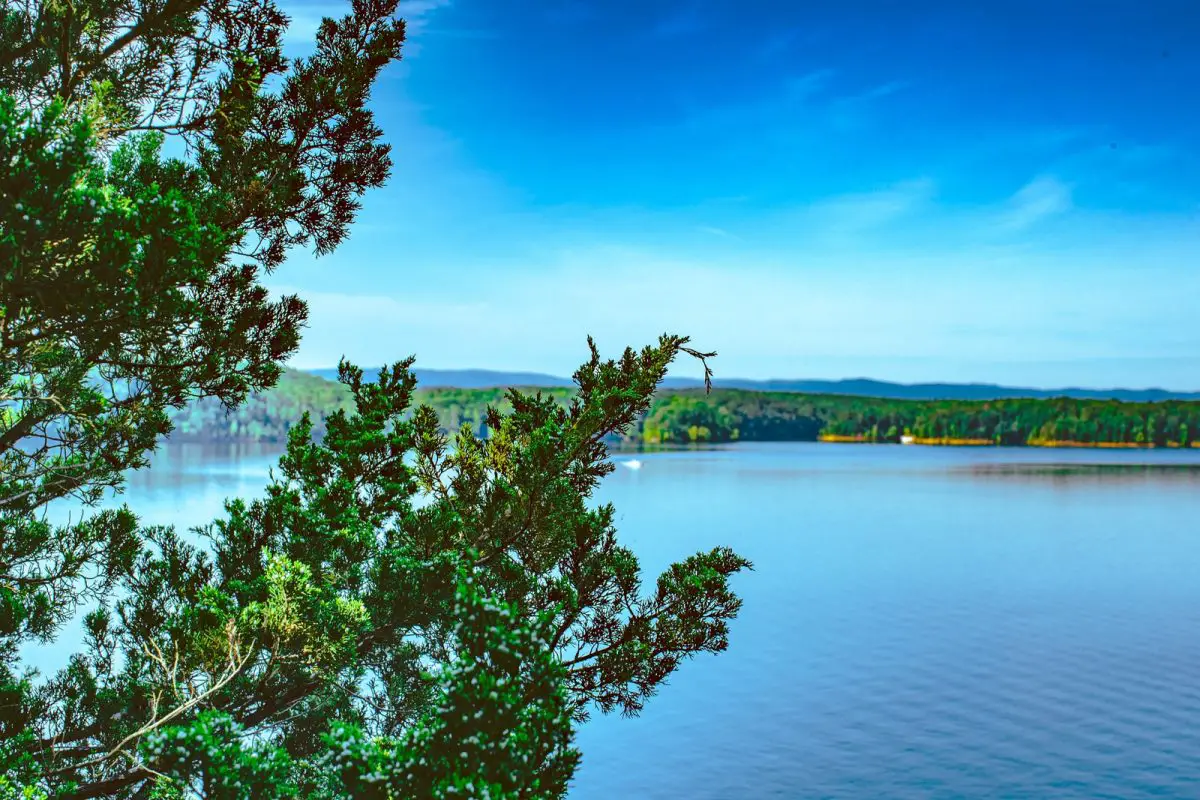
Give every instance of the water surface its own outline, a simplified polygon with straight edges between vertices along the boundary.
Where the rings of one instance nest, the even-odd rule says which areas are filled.
[[[733,627],[729,653],[688,663],[638,720],[597,719],[579,733],[585,756],[574,798],[634,797],[645,798],[1080,798],[1199,797],[1200,791],[1200,463],[1196,453],[802,445],[744,446],[726,452],[642,457],[642,470],[618,470],[602,491],[621,511],[621,532],[653,571],[687,551],[727,542],[756,563],[757,571],[737,581],[746,606]]]
[[[611,798],[1085,798],[1200,797],[1200,453],[1182,451],[972,449],[814,444],[742,445],[719,450],[638,454],[641,469],[618,468],[601,488],[600,499],[616,504],[621,538],[642,557],[648,582],[674,559],[724,543],[756,562],[756,570],[735,580],[745,602],[727,653],[686,662],[639,718],[595,717],[578,734],[584,757],[572,800]],[[222,450],[177,445],[163,452],[152,470],[133,476],[125,499],[150,522],[192,525],[212,519],[226,495],[254,496],[264,484],[276,453],[264,449]]]

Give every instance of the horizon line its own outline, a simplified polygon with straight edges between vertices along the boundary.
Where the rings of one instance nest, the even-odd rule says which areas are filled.
[[[1169,389],[1160,385],[1139,387],[1127,386],[1089,386],[1075,385],[1042,387],[1036,386],[1008,384],[985,381],[920,381],[910,382],[881,379],[862,376],[835,378],[754,378],[732,377],[722,378],[714,376],[711,383],[715,389],[723,382],[734,382],[759,384],[812,382],[833,384],[863,382],[906,388],[937,387],[973,387],[1000,389],[1012,391],[1063,392],[1159,392],[1171,394],[1200,394],[1200,389]],[[524,369],[498,369],[477,367],[465,368],[449,368],[412,366],[412,372],[454,373],[481,373],[495,375],[513,374],[546,378],[572,384],[572,378],[541,371]],[[698,376],[676,376],[666,375],[663,380],[689,381],[703,387],[703,378]],[[323,367],[288,367],[300,372],[337,371],[337,366]],[[380,370],[382,366],[360,367],[367,374]]]

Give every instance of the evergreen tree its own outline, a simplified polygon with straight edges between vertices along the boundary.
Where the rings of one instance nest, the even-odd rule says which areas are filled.
[[[594,347],[570,402],[511,392],[508,413],[486,412],[486,441],[467,428],[450,440],[429,407],[414,407],[410,361],[398,362],[369,384],[355,367],[342,365],[349,404],[326,418],[318,440],[307,415],[296,420],[278,470],[261,499],[229,501],[222,517],[192,532],[142,525],[132,508],[96,512],[95,504],[151,453],[181,407],[206,398],[230,409],[275,382],[297,343],[306,308],[298,298],[270,299],[260,280],[296,246],[327,253],[345,238],[363,192],[384,182],[391,162],[365,103],[379,71],[399,57],[404,31],[392,0],[355,0],[346,18],[322,23],[313,56],[288,62],[279,45],[288,20],[270,0],[155,0],[5,1],[0,8],[0,645],[0,797],[561,797],[579,756],[571,746],[573,727],[594,708],[635,713],[682,661],[697,653],[721,651],[739,604],[728,579],[749,563],[722,547],[675,564],[644,592],[637,559],[616,541],[612,509],[587,503],[610,464],[604,442],[643,415],[670,362],[681,352],[705,358],[678,336],[604,362]],[[83,613],[85,640],[62,672],[39,676],[21,660]],[[85,512],[71,524],[50,525],[44,512],[55,501]]]

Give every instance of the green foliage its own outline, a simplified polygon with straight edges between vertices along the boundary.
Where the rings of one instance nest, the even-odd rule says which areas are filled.
[[[725,405],[721,404],[719,398],[676,395],[666,402],[661,402],[653,406],[643,423],[643,439],[649,444],[668,443],[724,442],[737,439],[740,433],[733,415]]]
[[[237,442],[246,441],[287,442],[289,430],[298,423],[306,411],[312,416],[314,436],[324,436],[326,416],[338,410],[351,410],[354,399],[345,385],[291,369],[283,372],[277,384],[267,391],[252,395],[233,410],[214,398],[197,401],[170,413],[174,429],[170,436],[171,441]]]
[[[1200,403],[1185,401],[1146,403],[1058,398],[985,401],[898,400],[837,395],[813,395],[717,389],[708,394],[695,390],[658,392],[646,412],[638,417],[629,433],[609,438],[639,445],[714,443],[741,441],[816,441],[823,433],[875,442],[899,442],[902,433],[924,439],[965,439],[1011,445],[1068,442],[1083,444],[1153,444],[1157,446],[1191,446],[1191,432],[1200,426]],[[285,441],[292,421],[306,411],[314,418],[313,436],[323,436],[323,416],[350,402],[339,385],[308,374],[288,371],[277,387],[253,397],[246,405],[228,415],[209,400],[178,410],[179,438],[201,441]],[[434,410],[444,431],[454,431],[465,425],[479,436],[488,436],[487,414],[490,407],[507,414],[512,408],[504,389],[434,389],[415,392],[415,397]],[[568,407],[575,392],[557,388],[540,391],[558,406]]]
[[[441,693],[432,714],[398,741],[370,740],[354,727],[339,724],[327,738],[332,751],[321,766],[339,776],[348,796],[356,798],[426,797],[549,798],[563,796],[580,756],[570,745],[573,735],[569,698],[563,689],[564,669],[547,648],[548,620],[523,621],[519,607],[480,598],[469,577],[461,577],[455,610],[456,634],[461,642],[458,658],[440,676]]]
[[[14,719],[20,715],[20,700],[29,689],[28,685],[18,686],[9,683],[0,687],[0,714],[3,714],[0,734],[0,800],[47,800],[48,796],[43,789],[35,785],[39,775],[38,763],[28,751],[33,738],[31,732],[27,731],[13,735]]]
[[[866,441],[898,442],[903,432],[921,439],[951,439],[985,441],[1008,446],[1060,442],[1087,444],[1147,442],[1161,447],[1183,441],[1188,430],[1200,422],[1200,403],[1179,401],[1151,403],[1067,399],[1011,399],[991,401],[953,401],[899,400],[851,396],[768,393],[717,389],[707,397],[690,390],[660,395],[643,423],[643,441],[688,441],[688,425],[703,424],[710,428],[710,441],[816,440],[822,434],[860,438]],[[693,409],[704,406],[706,418]],[[1138,440],[1138,431],[1151,431]]]
[[[1161,447],[1190,443],[1187,432],[1200,421],[1200,403],[1181,401],[1146,403],[1057,398],[1053,399],[1009,399],[993,401],[907,401],[847,399],[840,409],[826,404],[827,433],[870,438],[868,425],[877,425],[880,430],[886,425],[906,430],[919,439],[961,439],[992,442],[1003,445],[1019,445],[1063,442],[1090,445],[1121,445],[1146,444]],[[880,440],[897,441],[889,429],[889,436]]]
[[[601,477],[613,470],[604,440],[627,429],[649,407],[653,390],[686,340],[665,336],[658,345],[607,363],[596,354],[576,375],[580,389],[566,408],[543,396],[509,392],[510,414],[489,411],[486,441],[464,427],[451,446],[429,406],[413,408],[414,384],[406,361],[385,370],[373,384],[348,364],[341,368],[355,408],[330,414],[322,441],[314,441],[307,417],[296,426],[263,499],[228,502],[224,517],[184,538],[168,528],[140,529],[138,556],[121,576],[114,608],[89,615],[86,649],[52,681],[23,689],[23,705],[39,711],[14,725],[15,735],[36,734],[25,754],[39,763],[61,763],[45,787],[79,786],[74,796],[127,793],[157,773],[171,773],[182,788],[201,783],[211,795],[254,784],[319,788],[320,763],[349,749],[337,767],[351,796],[363,795],[370,774],[399,796],[451,796],[468,783],[500,797],[560,795],[577,759],[569,747],[571,721],[586,719],[589,707],[635,713],[686,658],[727,648],[729,623],[741,606],[728,581],[750,564],[723,547],[693,556],[667,569],[651,593],[642,593],[637,558],[616,542],[612,506],[589,507],[588,499]],[[141,739],[143,761],[130,765],[123,754]],[[287,762],[288,782],[275,774]],[[69,757],[82,749],[99,757]]]
[[[221,267],[230,243],[219,227],[197,219],[210,213],[212,198],[195,185],[187,167],[159,159],[159,138],[148,136],[122,141],[105,165],[98,162],[87,122],[73,121],[61,103],[50,103],[42,113],[22,110],[10,96],[0,95],[0,263],[4,264],[0,292],[0,504],[0,580],[7,612],[0,612],[0,652],[27,635],[46,636],[81,598],[66,586],[82,586],[92,596],[110,586],[113,572],[130,558],[131,519],[127,513],[110,511],[75,525],[51,527],[35,512],[54,500],[70,496],[87,504],[97,501],[104,489],[121,486],[123,470],[145,464],[144,456],[170,427],[165,410],[191,396],[210,395],[231,403],[277,376],[277,360],[293,349],[300,312],[290,303],[270,304],[246,271]]]
[[[571,395],[509,392],[493,408],[449,410],[472,422],[449,439],[433,406],[418,404],[409,360],[388,367],[374,383],[342,364],[340,390],[290,375],[265,417],[227,417],[231,436],[280,435],[288,447],[261,498],[228,500],[222,517],[193,531],[143,524],[130,509],[94,509],[178,422],[184,437],[275,384],[307,313],[296,297],[271,303],[259,279],[295,245],[326,252],[343,239],[364,191],[383,182],[391,163],[366,104],[379,71],[398,57],[403,35],[394,0],[353,0],[349,16],[321,23],[314,55],[288,63],[279,50],[286,19],[271,0],[82,2],[0,0],[0,587],[0,797],[561,797],[580,756],[571,747],[573,725],[595,708],[635,713],[686,658],[723,650],[740,603],[729,582],[750,563],[723,548],[672,565],[648,592],[635,555],[617,543],[611,506],[592,507],[592,491],[611,469],[606,442],[627,435],[650,408],[656,387],[679,352],[706,358],[677,336],[606,362],[593,345]],[[45,676],[22,666],[22,655],[56,638],[70,618],[82,619],[84,640],[63,669]],[[48,523],[48,505],[73,501],[71,523]]]
[[[246,742],[241,728],[226,713],[204,712],[188,725],[165,728],[149,734],[142,744],[142,752],[146,761],[155,765],[156,771],[172,780],[161,780],[157,789],[160,797],[186,797],[190,795],[215,800],[239,800],[243,798],[275,798],[296,797],[297,789],[290,781],[292,765],[285,751],[256,742]]]
[[[22,640],[47,636],[81,604],[103,598],[135,548],[128,514],[99,515],[81,524],[50,527],[39,513],[52,501],[69,498],[89,506],[122,483],[125,471],[146,465],[146,455],[171,428],[169,411],[203,397],[229,408],[278,380],[281,362],[295,350],[307,310],[295,296],[271,302],[259,278],[298,244],[326,252],[342,241],[365,190],[383,183],[391,163],[367,104],[371,86],[384,66],[398,58],[404,32],[393,1],[356,0],[346,18],[322,23],[313,56],[288,63],[279,49],[287,19],[270,0],[219,2],[4,1],[0,3],[0,544],[0,654],[9,655]],[[163,158],[166,139],[186,158]]]
[[[71,2],[5,0],[0,6],[0,89],[34,110],[58,101],[94,120],[96,133],[106,145],[135,131],[163,132],[179,142],[188,151],[202,185],[223,198],[224,209],[211,219],[246,242],[241,252],[269,270],[280,264],[290,246],[312,246],[326,253],[343,240],[365,190],[382,184],[390,169],[388,149],[366,105],[372,85],[383,67],[399,58],[405,24],[395,19],[397,0],[354,0],[346,17],[321,22],[312,56],[290,61],[281,54],[288,18],[272,0],[226,0],[222,2],[138,0],[121,3],[90,0]]]
[[[0,800],[48,800],[48,795],[43,791],[35,787],[24,785],[20,785],[1,775],[0,776]]]
[[[368,736],[358,726],[337,722],[321,738],[327,747],[316,760],[297,764],[283,747],[247,739],[245,729],[224,712],[203,712],[188,724],[160,729],[145,738],[141,755],[163,778],[156,789],[160,796],[270,800],[299,796],[315,799],[381,798],[545,798],[562,797],[580,756],[570,745],[573,735],[568,697],[562,688],[563,668],[546,648],[544,625],[522,624],[518,608],[481,597],[468,574],[459,573],[454,613],[460,649],[453,663],[440,671],[435,705],[429,715],[398,738]]]

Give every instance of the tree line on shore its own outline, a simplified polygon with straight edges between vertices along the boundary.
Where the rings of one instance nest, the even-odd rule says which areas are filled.
[[[738,390],[717,388],[707,395],[701,390],[662,390],[656,395],[649,409],[623,438],[625,444],[645,446],[760,441],[814,441],[826,439],[898,444],[905,435],[924,442],[987,444],[1011,446],[1062,444],[1173,447],[1190,447],[1200,427],[1200,403],[1185,401],[1145,403],[1064,398],[975,401],[949,400],[909,400]],[[251,397],[241,408],[229,413],[217,402],[201,401],[177,412],[175,440],[283,442],[305,410],[313,417],[315,435],[321,436],[324,416],[349,406],[349,393],[342,385],[301,372],[288,371],[274,389]],[[435,411],[442,429],[455,432],[465,425],[478,435],[487,435],[486,411],[492,406],[507,414],[511,409],[505,389],[417,389],[415,398]],[[564,388],[545,388],[538,390],[545,397],[566,408],[574,391]]]

